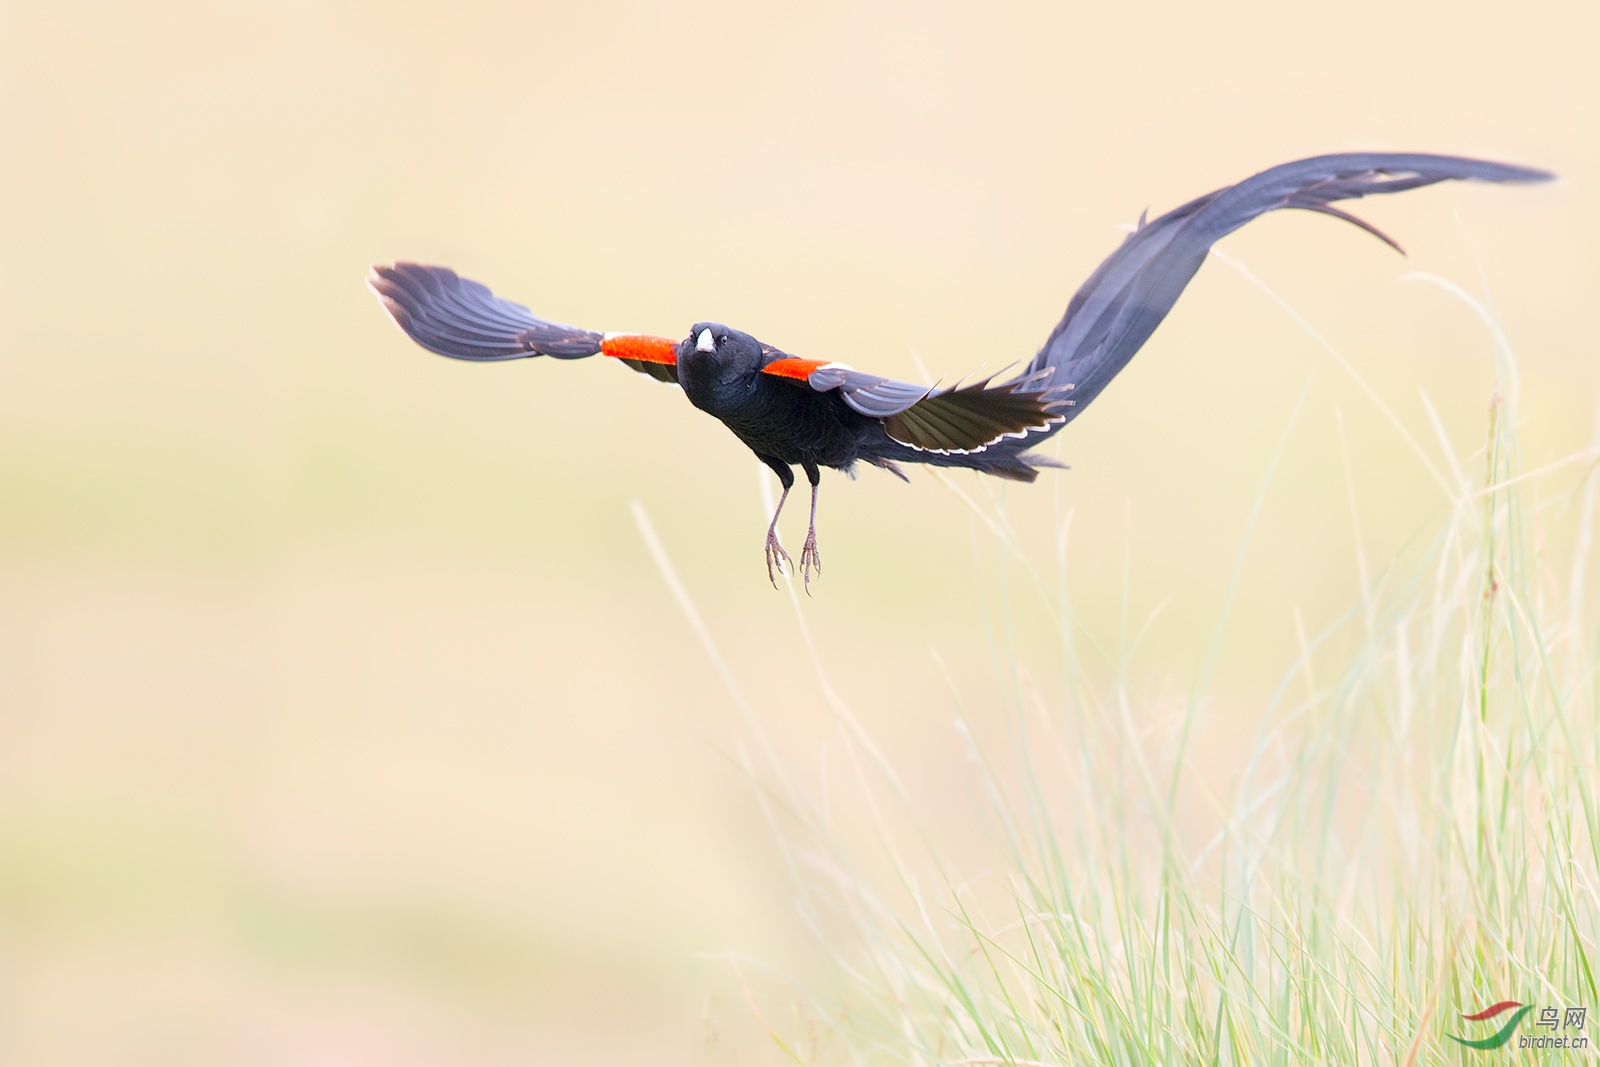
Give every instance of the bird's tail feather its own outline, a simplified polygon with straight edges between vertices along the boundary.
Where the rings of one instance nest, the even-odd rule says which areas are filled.
[[[914,449],[886,439],[877,446],[882,454],[861,456],[865,461],[889,470],[904,480],[909,480],[900,468],[902,462],[949,468],[970,469],[1008,480],[1032,483],[1036,479],[1040,470],[1046,468],[1066,469],[1067,465],[1051,457],[1028,450],[1029,441],[1009,440],[980,451],[960,453],[940,453]]]

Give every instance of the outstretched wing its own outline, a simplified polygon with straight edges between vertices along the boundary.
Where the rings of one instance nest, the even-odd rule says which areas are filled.
[[[819,392],[837,390],[846,404],[865,416],[881,419],[890,438],[918,450],[942,454],[978,452],[1006,438],[1020,438],[1066,420],[1058,410],[1071,404],[1059,390],[1043,388],[1039,375],[1026,375],[999,385],[991,385],[991,378],[947,389],[916,385],[859,372],[845,364],[793,358],[774,351],[762,373],[804,385]]]
[[[1072,384],[1074,404],[1066,418],[1079,414],[1138,351],[1168,313],[1217,241],[1263,213],[1284,208],[1312,210],[1352,222],[1398,249],[1399,245],[1370,225],[1331,206],[1334,202],[1412,189],[1447,180],[1533,182],[1549,180],[1554,175],[1541,170],[1465,158],[1423,154],[1363,153],[1322,156],[1285,164],[1196,199],[1148,223],[1144,222],[1102,263],[1072,298],[1064,316],[1029,366],[1028,373],[1049,372],[1044,382],[1057,388]]]
[[[1368,153],[1323,156],[1282,165],[1196,199],[1136,229],[1080,288],[1043,347],[1018,378],[994,386],[989,379],[946,391],[863,374],[843,364],[797,359],[775,352],[763,372],[803,383],[818,391],[837,390],[852,409],[881,420],[892,439],[920,450],[943,454],[981,451],[1008,438],[1033,438],[1002,447],[1007,453],[1031,447],[1083,410],[1138,351],[1168,313],[1217,241],[1263,213],[1286,208],[1315,211],[1348,221],[1399,249],[1399,245],[1373,226],[1331,205],[1339,201],[1412,189],[1447,180],[1536,183],[1554,177],[1545,171],[1465,158],[1420,154]]]
[[[366,282],[395,323],[417,344],[440,355],[471,361],[493,361],[540,356],[571,360],[603,353],[659,380],[676,383],[676,341],[636,334],[603,334],[537,318],[524,306],[496,297],[484,284],[460,277],[449,268],[402,262],[372,267]]]

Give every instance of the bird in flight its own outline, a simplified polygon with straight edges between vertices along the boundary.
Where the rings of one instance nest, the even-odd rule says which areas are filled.
[[[373,267],[367,282],[395,323],[421,347],[450,358],[484,362],[539,356],[566,359],[606,355],[662,382],[679,386],[693,405],[718,418],[778,476],[783,490],[767,532],[765,554],[768,575],[793,561],[778,540],[777,523],[799,464],[811,485],[810,521],[799,565],[805,584],[822,566],[814,527],[821,467],[851,472],[858,462],[877,466],[905,479],[900,463],[967,468],[1010,480],[1033,482],[1040,468],[1062,465],[1032,450],[1090,404],[1156,330],[1217,241],[1265,212],[1287,208],[1315,211],[1352,223],[1403,252],[1398,244],[1373,226],[1332,205],[1340,201],[1412,189],[1447,180],[1536,183],[1554,177],[1547,171],[1467,158],[1410,153],[1356,153],[1319,156],[1274,167],[1139,224],[1081,286],[1037,355],[1014,377],[997,383],[990,377],[941,389],[867,374],[841,362],[797,357],[720,322],[697,322],[682,340],[636,333],[603,333],[547,321],[446,268],[405,262]]]

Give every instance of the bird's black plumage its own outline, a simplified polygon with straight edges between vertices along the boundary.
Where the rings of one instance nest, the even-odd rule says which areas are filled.
[[[1191,201],[1136,228],[1075,293],[1060,323],[1021,374],[1005,382],[982,381],[947,389],[914,385],[856,371],[844,364],[793,357],[742,332],[711,322],[697,323],[682,341],[628,334],[605,334],[549,322],[445,268],[405,263],[374,267],[368,282],[396,323],[424,349],[462,360],[491,361],[542,355],[564,359],[609,354],[660,380],[679,384],[693,405],[717,417],[777,473],[785,488],[766,538],[768,570],[787,556],[776,537],[776,520],[794,480],[792,466],[802,466],[812,487],[811,523],[800,561],[803,575],[820,566],[815,537],[815,510],[821,466],[849,470],[862,461],[902,476],[901,462],[964,468],[1031,483],[1041,467],[1060,465],[1030,450],[1090,404],[1159,326],[1217,241],[1265,212],[1287,208],[1317,211],[1355,224],[1398,249],[1399,245],[1375,228],[1331,205],[1337,202],[1454,180],[1533,182],[1552,178],[1546,171],[1466,158],[1411,153],[1360,153],[1323,156],[1284,164]]]

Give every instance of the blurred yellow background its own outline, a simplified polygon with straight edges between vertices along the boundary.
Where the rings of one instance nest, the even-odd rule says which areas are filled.
[[[1520,358],[1528,467],[1591,441],[1600,394],[1600,86],[1594,4],[716,4],[649,0],[564,6],[227,0],[149,4],[0,2],[0,1059],[9,1064],[749,1064],[777,1061],[721,952],[804,975],[817,972],[772,836],[728,753],[750,739],[642,545],[627,502],[645,505],[758,715],[796,766],[822,768],[828,720],[787,599],[765,583],[757,464],[729,433],[666,387],[600,361],[465,365],[421,352],[390,325],[361,283],[368,263],[404,258],[448,264],[557,321],[681,336],[696,319],[720,319],[791,351],[903,377],[995,368],[1031,355],[1125,224],[1292,157],[1367,148],[1465,153],[1555,169],[1562,181],[1540,188],[1438,187],[1355,206],[1409,249],[1409,259],[1330,219],[1289,211],[1257,221],[1223,245],[1329,338],[1442,463],[1418,390],[1427,390],[1459,455],[1478,448],[1494,376],[1489,335],[1440,288],[1396,281],[1409,270],[1448,277],[1494,307]],[[1186,692],[1201,662],[1250,512],[1297,397],[1310,381],[1247,555],[1197,752],[1220,783],[1294,648],[1294,611],[1315,631],[1359,599],[1358,544],[1378,570],[1446,500],[1391,426],[1306,332],[1236,271],[1213,259],[1130,369],[1054,443],[1073,468],[1029,487],[955,479],[981,502],[1001,498],[1034,559],[1053,560],[1058,517],[1072,511],[1069,583],[1084,629],[1114,655],[1161,605],[1130,669],[1150,689]],[[832,680],[951,835],[979,841],[936,649],[979,724],[1000,728],[1008,683],[990,648],[1011,639],[1047,694],[1060,673],[1047,614],[959,499],[924,473],[907,486],[873,470],[824,480],[819,529],[828,568],[805,607]],[[1353,475],[1347,488],[1336,413],[1342,413]],[[783,527],[797,547],[804,508]]]

